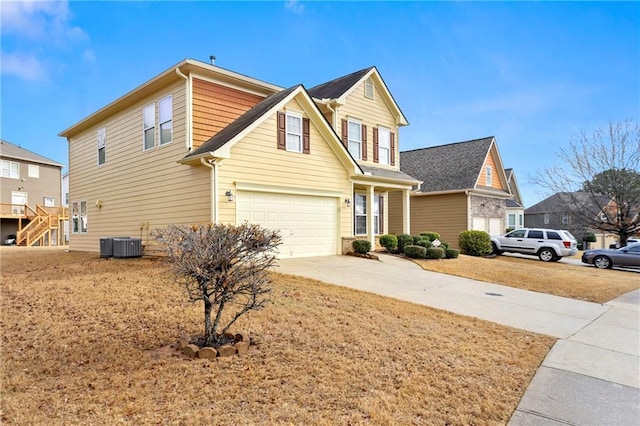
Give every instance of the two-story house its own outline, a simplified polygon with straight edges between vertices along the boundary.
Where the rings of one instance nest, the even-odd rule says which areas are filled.
[[[199,61],[187,59],[170,68],[60,133],[69,143],[71,229],[70,250],[98,251],[100,237],[125,235],[141,238],[147,252],[153,248],[151,230],[171,224],[252,222],[280,231],[283,239],[279,256],[292,257],[337,254],[347,251],[353,239],[367,239],[373,243],[388,230],[389,192],[398,191],[403,203],[409,206],[411,189],[420,182],[399,170],[399,130],[407,121],[375,66],[308,89],[301,85],[285,88]],[[402,228],[409,230],[408,213],[403,219]]]
[[[41,155],[37,154],[5,140],[0,140],[1,179],[0,192],[0,234],[3,242],[14,236],[17,244],[22,245],[51,245],[64,244],[60,230],[60,221],[64,220],[66,212],[61,206],[61,172],[63,165]]]

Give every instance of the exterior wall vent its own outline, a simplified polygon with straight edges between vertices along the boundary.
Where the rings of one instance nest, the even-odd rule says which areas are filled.
[[[140,257],[142,256],[141,243],[141,239],[131,238],[113,238],[113,258],[127,258]]]

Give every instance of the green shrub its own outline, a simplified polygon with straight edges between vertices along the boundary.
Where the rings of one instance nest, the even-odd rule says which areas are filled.
[[[432,247],[432,243],[428,239],[422,238],[414,242],[414,245],[421,246],[425,248],[429,248]]]
[[[398,247],[398,240],[396,236],[391,234],[386,234],[379,237],[379,239],[380,245],[384,247],[388,252],[392,253],[396,251]]]
[[[439,247],[431,247],[427,249],[426,258],[431,259],[440,259],[445,257],[445,250]]]
[[[446,252],[446,256],[444,256],[448,259],[453,259],[458,258],[459,254],[459,250],[455,249],[447,249]]]
[[[401,234],[397,236],[397,238],[398,243],[397,250],[399,253],[404,253],[404,247],[413,244],[413,238],[411,235],[405,234]]]
[[[583,238],[583,241],[587,242],[592,243],[597,241],[596,236],[594,233],[586,233]]]
[[[450,245],[449,243],[441,241],[441,243],[439,247],[443,248],[445,251],[445,252],[449,249]]]
[[[483,231],[464,231],[459,234],[459,246],[462,253],[473,256],[481,256],[489,254],[492,252],[491,240],[489,234]]]
[[[407,257],[412,258],[424,258],[426,257],[427,249],[421,246],[413,245],[408,245],[404,247],[404,253]]]
[[[352,242],[352,246],[355,252],[361,254],[367,254],[371,249],[371,242],[367,240],[355,240]]]
[[[412,237],[413,243],[414,245],[419,241],[425,238],[419,235],[415,235],[413,236]]]
[[[425,237],[429,239],[429,241],[433,241],[436,239],[440,239],[440,234],[436,232],[422,232],[420,235],[420,236]]]

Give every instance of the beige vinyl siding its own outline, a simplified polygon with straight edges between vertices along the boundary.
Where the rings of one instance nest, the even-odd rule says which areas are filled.
[[[374,99],[369,99],[364,97],[364,81],[347,96],[344,106],[339,108],[337,116],[337,127],[336,131],[341,135],[341,129],[340,124],[342,119],[354,118],[359,120],[362,124],[367,126],[367,161],[358,160],[359,163],[394,170],[399,170],[399,137],[395,118],[387,104],[383,101],[383,96],[374,82]],[[373,128],[381,126],[388,128],[390,132],[395,133],[395,165],[382,165],[374,162],[373,147]]]
[[[387,225],[388,223],[387,233],[398,235],[403,233],[403,197],[401,191],[388,192],[387,203]]]
[[[256,95],[244,92],[200,79],[194,77],[193,82],[193,149],[197,149],[203,143],[259,102],[264,98]]]
[[[183,224],[206,222],[210,221],[210,174],[207,168],[180,165],[176,162],[187,154],[185,147],[185,81],[180,81],[158,91],[152,96],[145,97],[119,113],[76,136],[72,137],[69,143],[70,178],[69,182],[70,202],[86,200],[88,205],[88,234],[70,234],[70,250],[99,251],[99,238],[109,236],[129,236],[141,238],[146,245],[153,229],[174,223]],[[156,147],[143,152],[143,107],[163,98],[169,94],[173,95],[173,142],[159,147],[159,137],[156,132]],[[106,163],[98,167],[96,159],[96,130],[104,125],[107,129],[106,146]],[[101,209],[96,206],[97,199],[102,201]]]
[[[336,192],[341,194],[338,204],[340,210],[340,236],[351,236],[351,208],[346,206],[343,199],[352,197],[348,173],[331,148],[321,135],[312,120],[310,124],[310,154],[295,153],[277,149],[277,133],[276,114],[275,112],[231,149],[231,157],[224,160],[219,170],[219,179],[218,196],[220,220],[226,223],[236,223],[235,202],[228,202],[225,195],[226,190],[231,190],[235,193],[235,182],[266,185],[282,188],[291,188],[303,192],[307,190]],[[285,106],[300,111],[304,110],[295,99]]]
[[[44,206],[44,197],[53,197],[55,206],[62,206],[61,193],[61,168],[59,167],[4,157],[3,160],[19,163],[20,171],[20,179],[15,179],[2,177],[0,180],[0,197],[2,203],[10,204],[12,201],[12,192],[23,192],[27,193],[27,204],[34,210],[36,205]],[[28,172],[29,164],[39,166],[39,178],[29,177]]]
[[[436,232],[440,233],[442,241],[449,243],[454,248],[458,248],[458,237],[459,233],[468,229],[467,210],[467,196],[463,193],[452,194],[425,196],[411,196],[411,212],[410,216],[411,226],[411,234],[414,235],[428,231]]]

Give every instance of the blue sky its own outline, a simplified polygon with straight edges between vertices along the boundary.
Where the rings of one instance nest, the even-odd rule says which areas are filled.
[[[406,150],[495,135],[505,167],[514,168],[527,207],[546,196],[531,182],[535,171],[557,163],[556,153],[581,129],[588,130],[626,119],[640,120],[640,2],[146,2],[2,2],[1,85],[1,137],[67,165],[67,142],[56,134],[186,57],[206,61],[212,53],[222,67],[285,87],[300,83],[309,87],[375,64],[411,124],[400,131],[400,147]]]

